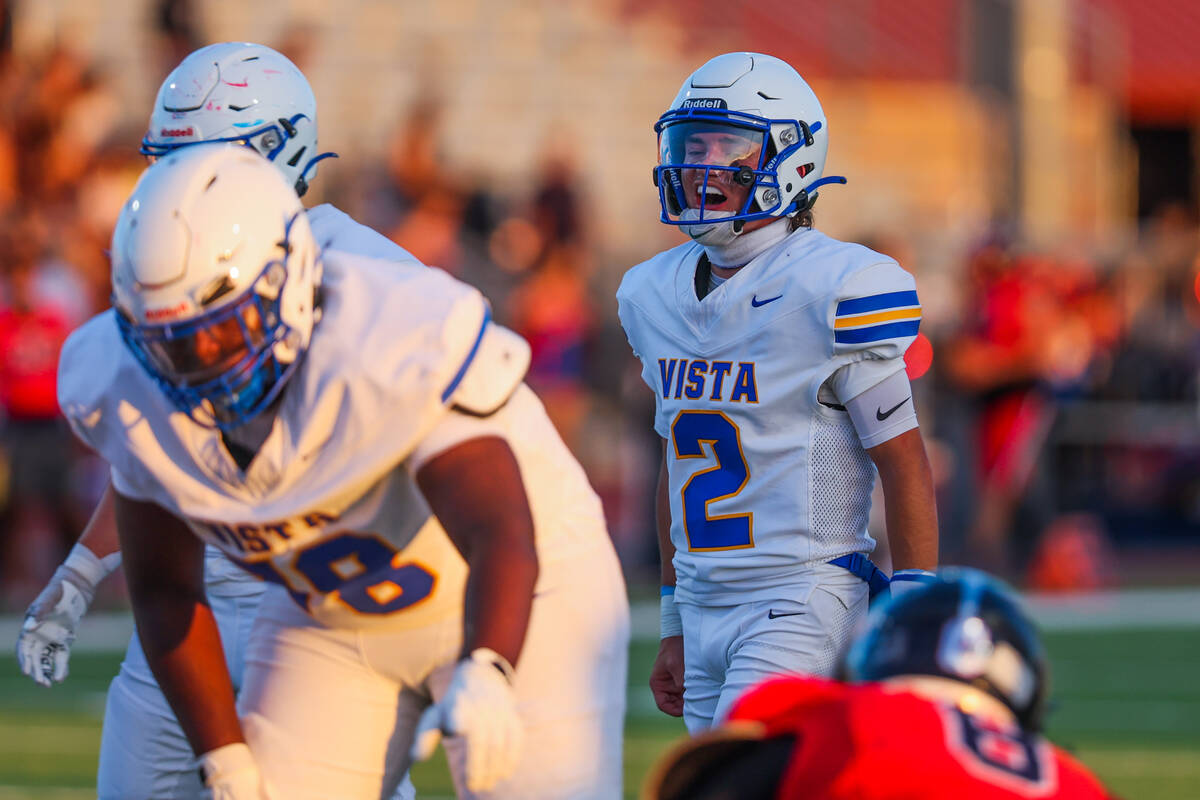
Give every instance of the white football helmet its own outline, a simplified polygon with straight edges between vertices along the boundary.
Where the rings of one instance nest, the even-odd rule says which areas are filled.
[[[841,177],[822,178],[828,144],[827,119],[812,89],[791,66],[776,57],[738,51],[713,58],[688,77],[670,107],[654,125],[659,137],[660,164],[653,170],[662,208],[661,221],[672,225],[717,227],[713,223],[728,223],[734,235],[740,233],[743,221],[791,215],[812,208],[818,186],[833,182],[845,183]],[[737,187],[748,187],[744,201],[729,202],[730,196],[743,194]],[[692,236],[700,239],[698,230],[688,229]]]
[[[271,403],[297,366],[310,341],[317,316],[316,304],[322,268],[306,214],[293,188],[270,164],[240,145],[213,143],[178,149],[159,159],[144,172],[119,217],[111,245],[113,302],[123,340],[171,401],[200,424],[227,430],[248,421]]]
[[[140,152],[156,158],[180,146],[204,142],[226,141],[241,143],[258,151],[280,169],[299,195],[303,195],[319,161],[337,154],[317,152],[317,112],[314,94],[304,74],[284,55],[268,47],[252,43],[232,42],[208,45],[188,55],[166,78],[159,90]]]

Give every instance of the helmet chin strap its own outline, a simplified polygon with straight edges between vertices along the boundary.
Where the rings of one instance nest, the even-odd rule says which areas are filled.
[[[712,265],[728,269],[739,268],[787,237],[792,231],[786,218],[780,218],[770,224],[745,233],[743,220],[715,222],[711,224],[685,226],[688,235],[703,246]],[[715,212],[725,216],[733,212]],[[686,209],[682,218],[686,216],[691,209]]]

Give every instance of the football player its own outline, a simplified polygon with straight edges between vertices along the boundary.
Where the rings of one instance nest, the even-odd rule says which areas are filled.
[[[867,559],[875,545],[866,526],[876,470],[883,485],[896,591],[928,577],[937,560],[937,529],[931,477],[902,357],[917,332],[921,311],[912,276],[886,256],[813,230],[812,207],[821,186],[844,178],[822,177],[830,134],[824,113],[812,90],[790,65],[756,52],[717,56],[690,76],[657,124],[660,159],[654,173],[665,224],[681,226],[691,240],[636,266],[626,274],[617,294],[621,322],[656,401],[654,428],[663,439],[657,514],[662,566],[662,640],[650,681],[658,707],[698,731],[720,719],[736,697],[767,675],[783,671],[829,675],[854,623],[889,579]]]
[[[933,583],[921,585],[872,612],[866,631],[858,638],[845,662],[851,685],[803,675],[769,679],[736,702],[725,725],[686,743],[667,757],[647,787],[650,800],[702,800],[901,800],[909,798],[995,800],[1100,800],[1111,797],[1086,768],[1040,735],[1048,684],[1047,665],[1035,631],[1011,591],[982,572],[968,569],[945,569]]]
[[[234,42],[203,47],[186,57],[161,84],[141,151],[153,160],[179,148],[207,141],[232,141],[254,149],[272,162],[301,195],[305,194],[319,161],[331,155],[318,153],[316,100],[306,78],[285,56],[263,45]],[[109,690],[99,762],[98,792],[101,799],[154,796],[191,797],[202,791],[191,748],[149,670],[135,631],[120,672]],[[120,563],[111,489],[106,493],[76,547],[28,611],[17,649],[22,670],[44,686],[66,678],[71,642],[99,582]],[[240,687],[248,636],[264,584],[228,561],[215,546],[206,549],[206,589],[236,689]],[[416,265],[416,260],[402,248],[327,203],[308,210],[307,217],[315,239],[324,247]],[[413,797],[412,784],[405,779],[396,797]]]
[[[218,797],[375,798],[388,796],[413,757],[428,757],[443,732],[457,787],[463,797],[618,797],[628,618],[624,587],[597,497],[522,378],[530,357],[524,340],[492,323],[484,297],[436,269],[320,248],[291,185],[262,157],[234,145],[204,144],[172,151],[145,172],[119,219],[112,242],[114,308],[92,319],[69,338],[60,361],[60,404],[77,434],[111,464],[114,503],[127,579],[143,652]],[[270,584],[259,605],[235,714],[233,690],[204,588],[203,542]]]

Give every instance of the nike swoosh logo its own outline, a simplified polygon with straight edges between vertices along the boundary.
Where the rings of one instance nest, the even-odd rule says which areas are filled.
[[[881,409],[877,408],[876,416],[878,421],[884,421],[902,406],[911,399],[911,396],[907,397],[895,406],[885,412]]]
[[[799,615],[803,615],[805,611],[791,612],[786,612],[778,613],[771,609],[768,614],[769,619],[774,619],[782,617],[786,617]]]
[[[756,295],[752,297],[752,306],[757,308],[772,302],[781,298],[782,294],[766,299],[762,301],[758,301]]]

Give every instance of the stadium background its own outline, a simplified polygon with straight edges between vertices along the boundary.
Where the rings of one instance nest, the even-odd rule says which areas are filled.
[[[603,497],[636,602],[626,773],[631,797],[653,759],[683,729],[655,711],[644,682],[655,645],[654,552],[650,507],[658,445],[649,424],[652,407],[615,320],[614,290],[625,268],[680,240],[678,232],[660,224],[649,172],[656,154],[651,126],[691,70],[717,52],[756,49],[791,60],[821,96],[832,128],[827,173],[848,176],[848,186],[826,188],[816,209],[819,228],[890,253],[916,274],[926,317],[908,362],[937,476],[945,562],[983,565],[1026,589],[1051,646],[1057,702],[1050,733],[1131,799],[1200,797],[1200,289],[1197,169],[1200,158],[1200,6],[1188,0],[762,0],[753,4],[710,0],[440,0],[307,0],[254,4],[224,0],[1,0],[0,5],[0,611],[0,643],[14,641],[20,614],[75,538],[103,482],[104,467],[72,444],[56,417],[51,378],[61,336],[107,303],[107,242],[116,213],[144,164],[136,152],[157,85],[182,55],[208,42],[242,38],[273,45],[307,73],[318,98],[322,144],[342,157],[323,163],[309,202],[332,201],[420,256],[484,288],[501,319],[532,341],[531,379]],[[93,779],[103,694],[130,629],[119,579],[103,588],[65,685],[44,691],[0,661],[0,798],[84,798]],[[437,765],[417,774],[423,798],[449,793]]]

